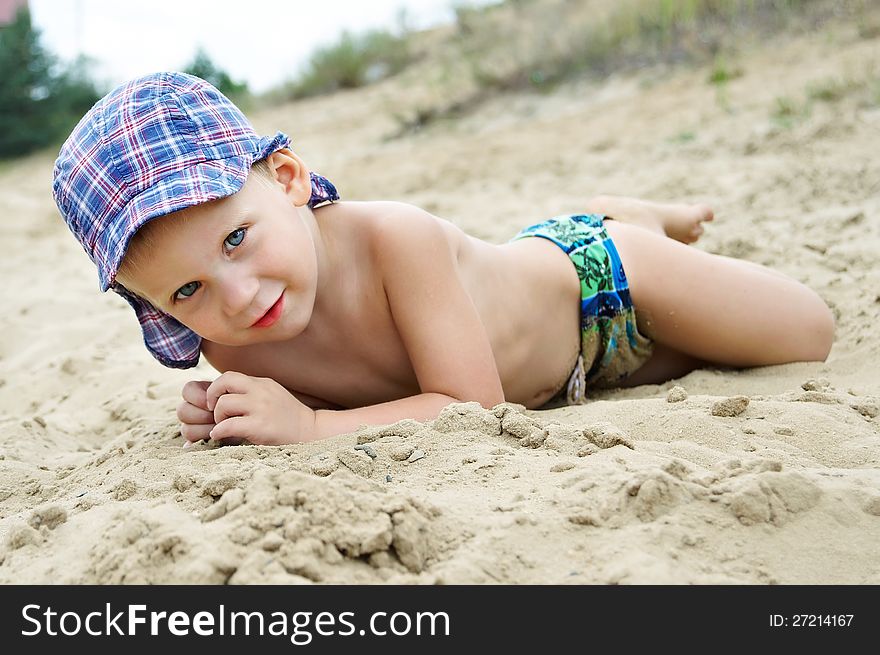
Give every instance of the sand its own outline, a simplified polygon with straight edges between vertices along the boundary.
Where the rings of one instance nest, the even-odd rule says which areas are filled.
[[[558,213],[576,211],[596,193],[619,193],[654,199],[710,203],[718,216],[696,247],[773,266],[815,288],[833,308],[838,324],[829,360],[744,370],[704,369],[665,384],[591,393],[588,404],[537,412],[506,404],[490,411],[471,404],[452,405],[433,423],[403,422],[305,445],[182,449],[173,411],[184,381],[217,376],[206,363],[191,371],[164,370],[143,348],[134,315],[120,297],[99,293],[94,269],[57,215],[49,190],[53,152],[37,155],[0,167],[3,303],[0,332],[0,583],[593,583],[880,584],[880,329],[880,159],[880,104],[876,89],[880,39],[859,37],[853,24],[832,23],[817,34],[784,37],[742,52],[736,64],[743,72],[721,91],[706,82],[708,69],[661,70],[564,85],[548,95],[521,94],[498,98],[461,120],[440,122],[405,138],[388,139],[398,127],[388,108],[407,111],[406,78],[252,115],[260,131],[286,130],[307,163],[336,182],[347,199],[397,199],[422,206],[487,241],[502,243],[524,225]],[[772,116],[780,96],[803,102],[808,85],[832,78],[856,82],[837,100],[815,100],[786,126]]]

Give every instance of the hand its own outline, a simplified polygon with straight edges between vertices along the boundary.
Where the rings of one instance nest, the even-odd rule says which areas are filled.
[[[313,439],[315,412],[298,400],[282,386],[270,378],[258,378],[229,370],[211,383],[206,390],[206,407],[213,412],[213,420],[216,424],[208,434],[213,440],[227,443],[243,439],[253,444],[272,445],[309,441]]]
[[[188,441],[184,444],[185,448],[189,443],[209,438],[210,431],[215,426],[214,413],[208,409],[206,392],[211,383],[210,381],[189,381],[183,386],[182,393],[183,400],[177,407],[177,416],[181,423],[181,434]]]

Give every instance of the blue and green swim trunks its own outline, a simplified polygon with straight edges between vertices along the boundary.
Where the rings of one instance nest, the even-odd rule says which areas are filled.
[[[644,364],[653,352],[653,342],[638,332],[635,313],[626,276],[617,250],[603,224],[604,215],[588,214],[558,216],[523,229],[511,241],[529,237],[541,237],[552,241],[568,255],[574,266],[581,284],[581,354],[567,384],[551,402],[564,399],[569,404],[580,404],[584,399],[586,386],[607,388],[614,387]]]

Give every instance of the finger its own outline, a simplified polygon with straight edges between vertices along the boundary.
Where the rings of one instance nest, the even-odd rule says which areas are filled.
[[[209,381],[189,381],[184,386],[182,390],[182,396],[184,400],[193,405],[201,408],[207,411],[208,409],[206,402],[206,391],[212,382]]]
[[[254,379],[242,373],[232,371],[228,371],[220,376],[209,385],[206,391],[207,410],[213,411],[220,396],[229,393],[245,393],[250,389]]]
[[[209,425],[193,425],[185,423],[181,425],[180,431],[182,436],[189,442],[196,442],[205,439],[211,438],[210,433],[213,428],[213,424]]]
[[[246,394],[238,393],[227,393],[219,397],[214,407],[214,411],[211,415],[211,420],[215,423],[219,423],[234,416],[246,416],[248,413],[248,399]]]
[[[217,424],[229,418],[244,416],[248,414],[248,398],[246,394],[226,393],[217,399],[212,416],[212,421]]]
[[[178,418],[182,423],[197,424],[215,424],[214,413],[185,401],[181,401],[177,407],[176,413]]]
[[[227,443],[239,443],[243,440],[247,440],[250,434],[250,426],[253,420],[249,417],[241,416],[235,416],[218,423],[210,432],[210,438],[216,442]]]

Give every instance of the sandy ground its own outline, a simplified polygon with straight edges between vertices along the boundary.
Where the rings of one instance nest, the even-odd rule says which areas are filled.
[[[173,411],[184,381],[217,375],[204,363],[194,372],[164,370],[144,350],[135,318],[120,297],[99,294],[94,269],[58,216],[49,193],[52,152],[0,168],[3,301],[0,335],[0,583],[294,583],[305,582],[480,583],[880,583],[880,371],[880,159],[880,91],[864,85],[880,71],[880,38],[859,38],[853,25],[834,24],[811,36],[779,38],[736,59],[742,74],[721,91],[707,83],[707,69],[656,72],[564,86],[551,94],[500,98],[460,121],[439,123],[406,138],[387,139],[397,126],[388,110],[405,97],[405,79],[252,116],[260,131],[286,130],[303,158],[353,199],[396,199],[420,205],[488,241],[502,242],[528,223],[562,212],[579,211],[585,199],[599,192],[712,203],[718,217],[696,247],[770,265],[814,287],[833,308],[839,325],[829,360],[739,371],[702,369],[669,384],[595,393],[587,405],[543,411],[451,405],[433,424],[402,423],[307,445],[182,449]],[[830,79],[851,81],[841,99],[815,101],[786,127],[772,117],[780,96],[804,105],[808,87]],[[736,416],[713,415],[714,403],[741,394],[750,403]]]

